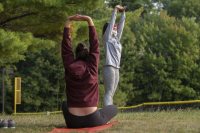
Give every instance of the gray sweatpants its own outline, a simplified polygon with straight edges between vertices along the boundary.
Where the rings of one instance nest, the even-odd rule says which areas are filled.
[[[104,66],[103,73],[103,79],[105,91],[104,100],[104,106],[111,105],[113,105],[113,97],[117,88],[119,80],[119,69],[111,66]]]

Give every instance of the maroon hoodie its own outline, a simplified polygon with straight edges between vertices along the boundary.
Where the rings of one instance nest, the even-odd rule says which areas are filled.
[[[94,107],[98,105],[99,96],[98,83],[98,73],[99,53],[99,44],[97,35],[96,30],[94,26],[89,26],[89,41],[90,45],[89,52],[89,57],[88,61],[76,60],[73,53],[71,45],[71,38],[69,28],[64,28],[63,38],[62,45],[62,55],[65,72],[66,89],[67,101],[68,107]]]

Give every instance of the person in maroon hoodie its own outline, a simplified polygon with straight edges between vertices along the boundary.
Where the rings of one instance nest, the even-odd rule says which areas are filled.
[[[99,43],[96,30],[94,24],[92,20],[89,16],[80,15],[69,16],[66,23],[64,29],[62,44],[62,48],[61,52],[65,71],[66,91],[67,101],[64,101],[62,105],[62,109],[65,120],[67,127],[72,128],[77,128],[92,127],[101,125],[105,124],[111,120],[117,113],[117,107],[114,105],[105,106],[104,108],[100,109],[97,108],[99,99],[98,76],[99,53]],[[72,41],[70,31],[72,21],[85,21],[88,23],[89,33],[89,45],[90,43],[89,49],[82,43],[78,43],[78,44],[75,50],[75,57],[72,49]]]

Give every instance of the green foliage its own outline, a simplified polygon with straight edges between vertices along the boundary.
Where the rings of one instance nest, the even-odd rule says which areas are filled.
[[[133,84],[135,87],[133,91],[134,95],[133,96],[132,102],[155,101],[178,100],[194,99],[197,98],[198,92],[194,90],[198,90],[199,86],[197,88],[193,88],[190,84],[191,79],[191,75],[196,68],[197,64],[196,62],[199,58],[199,45],[198,41],[199,37],[199,25],[190,19],[186,19],[178,20],[172,17],[170,17],[163,12],[159,15],[150,15],[145,17],[145,19],[141,19],[138,24],[138,22],[132,23],[132,30],[135,34],[136,38],[136,46],[138,50],[137,52],[141,54],[136,63],[134,74]]]
[[[121,42],[122,46],[123,46],[121,62],[120,75],[120,80],[118,89],[124,93],[126,94],[124,101],[127,105],[127,101],[128,103],[131,98],[132,100],[132,95],[134,95],[133,91],[134,87],[133,81],[134,77],[134,68],[136,64],[138,61],[137,59],[139,55],[136,45],[135,46],[136,40],[135,33],[131,31],[131,27],[133,24],[133,22],[138,22],[140,14],[143,12],[143,8],[139,9],[134,12],[130,13],[126,13],[126,19],[125,26],[122,37]]]
[[[167,10],[167,12],[171,15],[179,18],[186,17],[192,18],[193,16],[198,22],[200,19],[200,15],[199,17],[200,11],[200,4],[199,0],[185,0],[187,1],[179,0],[155,0],[157,1],[161,1],[163,4],[163,9]]]
[[[154,6],[152,2],[152,0],[106,0],[108,4],[108,6],[112,7],[113,8],[117,5],[127,6],[126,7],[126,11],[134,11],[142,7],[145,8],[145,12],[150,12],[150,10],[152,10]]]
[[[0,11],[1,13],[4,9],[2,4],[0,2]]]
[[[62,64],[60,59],[58,55],[58,51],[54,51],[54,49],[49,49],[51,50],[44,50],[35,54],[29,53],[26,56],[26,61],[20,61],[16,66],[18,70],[18,75],[19,73],[22,78],[22,105],[19,105],[18,110],[23,111],[47,111],[60,110],[60,106],[62,101],[63,100],[65,95],[64,86],[64,73]]]
[[[6,31],[2,29],[0,29],[0,66],[4,66],[8,64],[17,62],[20,60],[24,60],[25,56],[24,55],[25,52],[30,51],[28,52],[35,51],[41,49],[43,49],[54,46],[55,44],[55,42],[42,39],[37,39],[33,37],[31,33],[14,32]]]
[[[138,103],[152,101],[166,101],[177,100],[200,99],[200,61],[199,44],[200,36],[199,13],[199,4],[198,0],[191,0],[187,1],[177,0],[150,0],[146,1],[142,0],[107,0],[107,5],[101,0],[58,0],[0,0],[0,67],[5,66],[15,66],[15,76],[22,76],[22,104],[18,106],[18,111],[51,111],[60,109],[60,103],[65,97],[65,89],[64,72],[60,52],[60,45],[62,38],[63,27],[67,17],[74,14],[79,13],[88,15],[92,17],[99,36],[101,54],[99,68],[100,106],[101,108],[104,92],[102,73],[105,56],[102,41],[102,28],[105,22],[110,20],[112,9],[116,4],[121,4],[127,7],[126,18],[126,22],[121,41],[123,47],[120,72],[120,81],[114,97],[114,103],[119,106],[132,105]],[[73,25],[73,49],[79,41],[88,44],[88,30],[87,23],[75,22]],[[12,112],[13,90],[12,78],[6,77],[6,112]],[[158,2],[157,4],[163,5],[163,11],[157,10],[152,2]]]

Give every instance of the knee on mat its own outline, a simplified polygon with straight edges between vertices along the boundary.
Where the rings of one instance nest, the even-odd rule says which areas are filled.
[[[105,107],[109,108],[110,112],[112,112],[112,115],[115,116],[117,115],[118,111],[118,109],[116,105],[108,105]]]
[[[116,114],[117,116],[118,110],[118,109],[116,105],[113,105],[114,111],[113,110],[115,116]]]

